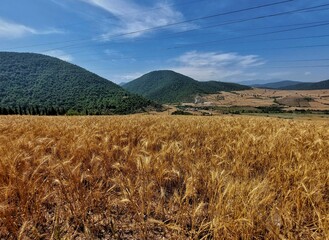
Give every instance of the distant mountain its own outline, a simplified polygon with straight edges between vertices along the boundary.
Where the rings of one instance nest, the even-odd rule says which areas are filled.
[[[117,84],[120,86],[122,86],[128,83],[126,82],[121,82]]]
[[[238,84],[249,86],[259,85],[270,83],[282,81],[284,80],[278,79],[256,79],[254,80],[249,80],[241,81],[237,81]]]
[[[128,113],[139,111],[153,104],[152,102],[134,94],[132,94],[115,84],[101,77],[82,68],[56,58],[39,54],[29,53],[0,52],[0,107],[23,108],[30,108],[41,109],[46,108],[59,109],[63,112],[72,111],[95,114]]]
[[[202,94],[212,94],[216,93],[220,91],[236,91],[241,90],[250,89],[250,87],[244,86],[238,84],[222,82],[211,81],[207,82],[200,82],[186,76],[173,71],[167,70],[162,70],[158,71],[154,71],[146,74],[122,86],[127,90],[143,96],[152,100],[156,101],[160,103],[171,103],[189,101],[194,101],[195,96]]]
[[[252,85],[252,87],[263,88],[274,89],[278,89],[295,85],[302,83],[302,82],[286,80],[284,81],[274,82],[263,84],[256,84]]]
[[[310,82],[306,83],[301,83],[294,85],[280,88],[286,90],[314,90],[329,89],[329,80],[324,80],[326,81],[322,81],[313,83]]]

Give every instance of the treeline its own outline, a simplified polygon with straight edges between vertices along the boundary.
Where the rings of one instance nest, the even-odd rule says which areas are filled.
[[[52,116],[61,115],[65,115],[69,112],[65,109],[63,108],[47,107],[29,106],[20,106],[16,107],[0,107],[0,115],[48,115]]]
[[[0,107],[0,115],[32,115],[47,116],[51,116],[72,115],[103,115],[114,114],[112,113],[99,110],[87,111],[89,110],[81,110],[79,111],[74,109],[70,109],[68,110],[64,108],[52,107],[54,106],[48,107],[44,107],[32,106],[24,107],[18,106],[20,107]]]
[[[122,115],[136,113],[138,107],[140,110],[138,111],[143,112],[147,111],[147,109],[143,107],[143,102],[136,102],[134,107],[128,103],[130,101],[124,101],[120,104],[114,105],[102,105],[93,107],[77,108],[70,108],[51,106],[0,106],[0,115],[39,115],[49,116],[72,115],[115,115],[113,114]],[[150,106],[151,106],[158,111],[162,111],[162,106],[150,102]]]

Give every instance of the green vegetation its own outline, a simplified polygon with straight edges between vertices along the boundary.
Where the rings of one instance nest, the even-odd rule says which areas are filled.
[[[329,89],[329,80],[326,80],[324,81],[312,83],[308,82],[309,83],[301,83],[294,85],[282,88],[280,89],[289,90],[314,90]]]
[[[282,113],[284,112],[283,107],[275,105],[271,106],[261,106],[256,108],[259,109],[260,109],[262,113]]]
[[[189,112],[184,111],[180,110],[176,110],[178,111],[174,111],[171,115],[194,115]]]
[[[146,74],[141,77],[126,84],[122,87],[129,91],[143,96],[152,100],[156,101],[160,103],[174,103],[187,101],[188,102],[194,101],[195,96],[205,94],[212,94],[216,93],[220,91],[234,91],[250,89],[250,87],[245,86],[237,84],[220,82],[213,81],[205,82],[199,82],[191,78],[175,72],[167,70],[160,71],[156,71]]]
[[[151,106],[156,106],[154,103],[139,96],[130,93],[113,83],[80,67],[58,59],[40,54],[0,52],[0,106],[3,110],[3,113],[9,112],[13,114],[17,114],[60,115],[68,113],[75,115],[78,114],[126,114],[141,111],[145,108]]]
[[[303,115],[307,114],[320,115],[329,115],[329,110],[302,109],[287,110],[282,106],[278,105],[266,106],[253,107],[249,106],[201,106],[181,105],[177,105],[176,108],[178,109],[175,113],[175,115],[183,115],[178,113],[184,113],[187,111],[206,113],[203,111],[209,111],[210,113],[229,114],[239,114],[252,115],[257,114],[255,115],[272,114],[270,115],[277,114],[286,114]]]
[[[237,106],[232,106],[228,107],[224,106],[196,106],[182,105],[178,105],[180,106],[175,106],[181,111],[186,111],[190,109],[192,109],[197,112],[198,111],[205,111],[216,112],[222,114],[244,114],[263,113],[282,113],[284,112],[282,107],[274,105],[273,106],[263,107],[257,107]]]

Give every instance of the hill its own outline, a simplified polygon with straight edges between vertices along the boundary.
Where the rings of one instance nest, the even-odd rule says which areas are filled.
[[[236,82],[239,84],[249,86],[251,87],[255,85],[271,83],[276,82],[283,81],[280,79],[253,79],[255,80],[251,80],[235,81]]]
[[[314,83],[310,82],[306,83],[301,83],[294,85],[281,88],[281,89],[286,90],[314,90],[329,89],[329,80],[325,80],[325,81],[316,82]]]
[[[206,94],[212,94],[216,93],[220,91],[236,91],[241,90],[250,89],[250,87],[232,83],[218,82],[214,81],[204,82],[200,82],[193,79],[184,75],[168,70],[162,70],[158,71],[154,71],[146,74],[122,86],[129,91],[143,96],[152,100],[156,101],[160,103],[171,103],[189,101],[194,101],[195,95]]]
[[[263,88],[274,89],[278,89],[295,85],[302,83],[302,82],[288,80],[284,80],[284,81],[273,82],[264,84],[256,84],[252,85],[252,87]]]
[[[154,103],[141,97],[130,93],[117,85],[101,77],[82,68],[56,58],[34,53],[22,53],[0,52],[0,107],[7,108],[33,109],[35,111],[42,111],[39,109],[51,109],[63,113],[70,111],[76,112],[93,114],[130,113],[138,111]]]

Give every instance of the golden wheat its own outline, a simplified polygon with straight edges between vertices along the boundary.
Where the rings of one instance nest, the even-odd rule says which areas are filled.
[[[136,116],[99,117],[30,117],[8,116],[0,118],[0,239],[265,239],[329,239],[329,122],[323,121],[314,122],[252,117],[190,117]]]

